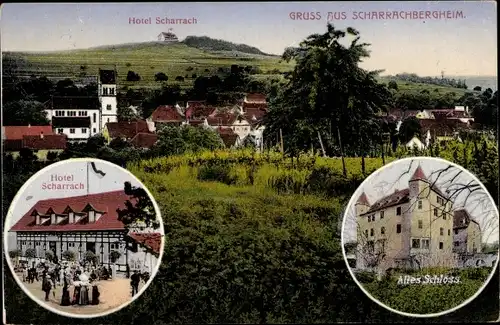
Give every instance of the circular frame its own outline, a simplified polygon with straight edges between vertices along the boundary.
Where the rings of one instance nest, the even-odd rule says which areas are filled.
[[[374,302],[380,306],[392,312],[406,317],[423,318],[429,318],[443,316],[451,313],[467,305],[479,296],[489,283],[495,274],[499,263],[500,250],[497,250],[495,264],[490,274],[484,283],[476,292],[476,293],[457,306],[443,312],[428,314],[415,314],[403,312],[392,308],[384,304],[369,293],[357,279],[348,262],[347,255],[345,248],[344,238],[347,216],[351,208],[356,202],[358,198],[361,194],[363,185],[368,184],[378,174],[388,167],[396,163],[400,163],[406,161],[410,162],[416,160],[426,160],[437,161],[448,164],[464,172],[474,180],[484,191],[490,201],[491,201],[498,218],[499,215],[499,211],[491,195],[479,179],[469,171],[463,167],[442,158],[428,157],[409,157],[395,160],[378,169],[367,177],[358,187],[351,197],[346,208],[342,223],[341,238],[342,254],[350,275],[358,286],[363,292],[367,296]]]
[[[15,274],[11,259],[8,253],[8,231],[7,226],[4,231],[4,251],[9,268],[12,273],[15,280],[19,287],[35,302],[43,308],[49,311],[59,315],[71,318],[88,319],[102,317],[112,314],[128,306],[141,296],[150,285],[156,276],[160,268],[164,251],[165,239],[165,233],[160,209],[154,197],[146,186],[134,175],[129,171],[119,166],[107,161],[95,158],[73,158],[54,163],[45,167],[34,174],[30,178],[17,192],[8,209],[4,224],[6,224],[12,213],[12,209],[16,206],[23,192],[30,186],[32,182],[42,175],[51,170],[62,165],[74,162],[93,162],[110,166],[119,170],[137,181],[145,191],[151,200],[155,210],[157,218],[160,220],[161,246],[157,264],[152,271],[149,279],[137,294],[133,296],[130,300],[123,304],[98,314],[75,314],[62,311],[45,304],[38,298],[31,293],[24,285],[17,275]]]

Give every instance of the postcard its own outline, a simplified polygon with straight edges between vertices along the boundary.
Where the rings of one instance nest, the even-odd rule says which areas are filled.
[[[497,321],[500,311],[498,261],[499,190],[496,2],[348,2],[74,3],[5,3],[2,8],[2,159],[6,274],[5,281],[5,321],[9,323],[65,323],[68,317],[115,323],[294,323],[411,322],[420,317],[445,322]],[[130,231],[131,221],[147,219],[156,225]],[[141,193],[141,201],[126,193]]]

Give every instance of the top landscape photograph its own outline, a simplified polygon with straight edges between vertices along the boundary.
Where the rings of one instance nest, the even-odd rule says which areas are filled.
[[[106,160],[129,170],[149,189],[160,207],[166,239],[161,267],[148,289],[131,305],[103,318],[80,320],[84,324],[253,323],[418,322],[496,321],[500,312],[498,272],[473,302],[447,315],[426,319],[404,317],[375,304],[355,283],[344,260],[340,230],[344,211],[357,188],[374,171],[396,160],[415,156],[438,157],[462,166],[479,179],[498,206],[499,190],[496,3],[492,2],[449,2],[189,3],[4,4],[1,8],[2,92],[2,206],[3,220],[18,190],[36,171],[64,159],[88,157]],[[38,306],[17,286],[11,270],[5,269],[5,315],[7,323],[54,324],[69,321]],[[447,309],[446,299],[453,293],[441,287],[399,303],[403,305],[423,304],[433,295],[436,309]],[[26,259],[33,249],[5,251],[11,259]],[[498,238],[480,247],[483,254],[498,252]],[[394,288],[373,282],[379,296],[390,297]],[[467,272],[475,276],[473,264]]]

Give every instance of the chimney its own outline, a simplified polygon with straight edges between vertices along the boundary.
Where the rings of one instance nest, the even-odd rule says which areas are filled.
[[[40,138],[43,139],[44,137],[43,131],[41,131],[40,134]]]

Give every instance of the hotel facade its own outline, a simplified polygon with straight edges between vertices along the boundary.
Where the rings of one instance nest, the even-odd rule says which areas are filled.
[[[461,210],[468,216],[467,221],[457,226],[458,221],[457,212],[452,211],[453,202],[436,186],[429,181],[419,165],[408,182],[408,188],[399,190],[370,204],[365,193],[360,196],[355,206],[357,218],[357,235],[356,268],[363,269],[413,268],[426,267],[455,267],[462,254],[471,254],[480,252],[481,243],[479,226],[465,210]],[[469,232],[474,233],[474,238],[465,236]]]
[[[72,197],[42,200],[37,202],[9,231],[16,234],[17,249],[21,251],[21,259],[27,259],[26,252],[29,248],[34,249],[38,260],[44,259],[46,252],[50,251],[57,256],[59,260],[63,260],[64,251],[73,251],[77,261],[82,261],[88,251],[95,254],[100,264],[107,266],[116,265],[117,271],[127,271],[127,264],[130,270],[140,269],[152,271],[157,264],[161,248],[162,234],[149,229],[133,230],[127,230],[118,218],[117,209],[124,209],[126,200],[131,198],[122,190]],[[112,262],[111,255],[112,250],[120,253],[119,259]]]

